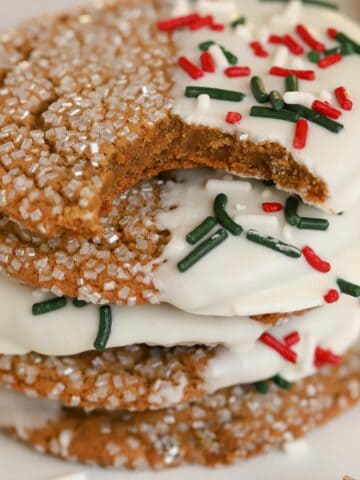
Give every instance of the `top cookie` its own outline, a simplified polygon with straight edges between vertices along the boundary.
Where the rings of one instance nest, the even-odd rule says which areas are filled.
[[[300,193],[307,202],[318,204],[332,212],[342,211],[356,202],[359,192],[360,176],[356,161],[359,85],[357,81],[359,28],[339,15],[328,16],[325,8],[305,6],[296,0],[285,5],[255,1],[250,13],[246,0],[210,2],[173,1],[162,7],[154,0],[120,0],[54,17],[32,21],[3,37],[1,42],[0,139],[0,209],[30,229],[50,237],[64,229],[75,230],[83,234],[99,233],[101,215],[107,212],[113,197],[140,180],[167,169],[202,164],[223,168],[242,175],[273,179],[279,187]],[[285,74],[293,72],[294,78],[283,102],[273,90],[285,93]],[[180,21],[159,22],[160,18],[191,14]],[[355,103],[352,111],[343,91],[337,87],[344,87]],[[259,75],[265,82],[266,92],[262,94],[258,80],[250,80]],[[253,115],[276,115],[278,119],[264,119]],[[269,101],[268,105],[259,109],[259,102]],[[337,48],[334,53],[324,52],[329,47]],[[211,87],[207,91],[191,87]],[[299,86],[294,85],[295,78],[299,78]]]

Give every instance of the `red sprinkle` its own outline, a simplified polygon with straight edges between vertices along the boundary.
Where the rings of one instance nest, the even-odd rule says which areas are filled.
[[[338,365],[342,362],[342,357],[338,355],[335,354],[329,350],[326,350],[319,347],[317,347],[315,353],[315,357],[314,362],[315,366],[319,368],[325,365],[326,364],[334,365]]]
[[[305,80],[315,80],[315,72],[312,70],[302,70],[288,69],[281,67],[275,66],[271,68],[269,74],[277,76],[286,77],[289,75],[294,74],[297,78]]]
[[[240,77],[249,76],[251,73],[251,69],[248,67],[232,66],[234,67],[229,67],[225,69],[225,74],[229,77]]]
[[[337,63],[343,59],[341,58],[343,58],[341,54],[337,52],[337,53],[332,54],[322,59],[318,62],[318,66],[321,68],[327,68]]]
[[[234,124],[238,123],[242,119],[242,115],[240,113],[236,112],[228,112],[226,116],[226,122],[230,124]]]
[[[207,73],[214,73],[216,69],[215,62],[213,57],[210,52],[206,51],[201,54],[200,59],[203,71]]]
[[[284,358],[290,362],[296,364],[297,360],[297,353],[290,349],[287,345],[282,343],[276,338],[268,332],[264,332],[261,336],[259,340],[263,343],[276,351]]]
[[[178,65],[192,78],[196,80],[197,79],[201,78],[204,74],[202,70],[185,57],[181,56],[178,60]]]
[[[324,296],[324,300],[329,304],[334,303],[338,301],[340,296],[338,291],[334,289],[330,289]]]
[[[321,52],[325,51],[325,45],[321,42],[314,38],[305,25],[299,24],[296,28],[296,32],[305,43],[315,51],[317,52]]]
[[[283,208],[282,204],[277,202],[266,202],[262,204],[263,211],[267,213],[280,212]]]
[[[208,15],[210,16],[199,17],[193,21],[189,23],[189,28],[194,31],[206,27],[210,27],[214,24],[214,20],[212,15]]]
[[[331,270],[331,266],[330,263],[323,260],[316,254],[312,248],[307,246],[308,247],[304,247],[302,251],[304,256],[309,264],[315,269],[322,273],[327,273]]]
[[[210,29],[214,31],[223,31],[225,28],[223,24],[212,24],[211,26],[210,24]]]
[[[341,111],[331,106],[328,102],[324,102],[319,100],[315,100],[312,105],[312,109],[319,113],[320,113],[328,117],[333,119],[337,119],[342,115]]]
[[[291,53],[295,55],[300,55],[304,54],[304,49],[291,35],[287,34],[283,36],[275,35],[270,35],[269,40],[268,38],[269,43],[278,45],[281,44],[287,46]]]
[[[268,42],[272,44],[283,44],[283,37],[278,35],[273,34],[269,36]]]
[[[304,53],[304,49],[291,35],[287,34],[283,36],[283,44],[288,47],[288,48],[292,54],[296,55],[303,55]]]
[[[198,13],[194,13],[189,15],[177,17],[172,18],[160,21],[157,24],[158,28],[163,31],[169,31],[177,29],[186,26],[200,18],[200,16]]]
[[[334,28],[331,27],[327,29],[327,34],[329,38],[334,39],[335,39],[338,32],[336,32],[338,31]]]
[[[353,102],[345,88],[341,86],[335,89],[335,95],[338,102],[341,108],[348,111],[352,110],[353,106]]]
[[[269,55],[269,54],[263,47],[260,42],[256,41],[250,43],[250,47],[251,47],[255,55],[255,56],[262,57],[268,57]]]
[[[309,128],[307,120],[300,118],[296,123],[294,139],[293,144],[294,148],[299,149],[304,149],[306,146],[308,134],[308,130]]]
[[[290,347],[300,342],[300,336],[298,332],[296,330],[285,337],[284,340],[287,346]]]

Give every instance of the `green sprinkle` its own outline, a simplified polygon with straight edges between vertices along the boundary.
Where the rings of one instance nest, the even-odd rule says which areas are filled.
[[[292,258],[298,258],[302,256],[302,252],[297,248],[291,245],[285,243],[277,239],[270,236],[266,236],[261,234],[255,230],[249,230],[247,233],[247,239],[250,241],[266,247]]]
[[[335,47],[324,51],[325,56],[327,56],[331,55],[335,53],[340,53],[343,55],[351,55],[355,53],[355,49],[353,45],[353,44],[346,42],[347,43],[342,43],[341,46]]]
[[[37,316],[45,314],[61,309],[65,307],[67,303],[67,299],[64,297],[60,297],[62,298],[57,298],[50,300],[45,301],[38,303],[33,304],[32,309],[32,315]]]
[[[238,57],[224,47],[222,46],[220,46],[220,47],[224,54],[226,58],[230,65],[236,65],[238,62]]]
[[[88,304],[88,303],[84,301],[76,299],[74,299],[72,303],[73,303],[74,306],[78,308],[82,308],[89,305]]]
[[[298,226],[300,222],[300,218],[297,213],[299,205],[300,202],[298,198],[294,196],[290,196],[287,200],[285,204],[284,213],[287,223],[291,225],[292,226]]]
[[[203,42],[198,45],[199,49],[203,51],[207,51],[212,45],[215,45],[215,42],[212,40],[208,40]]]
[[[269,389],[268,383],[265,381],[258,381],[260,382],[256,382],[254,385],[258,393],[263,394],[261,395],[265,395],[268,393]]]
[[[315,51],[310,51],[307,55],[308,60],[313,63],[318,63],[320,61],[321,57],[320,53],[319,53]]]
[[[302,3],[310,5],[320,6],[326,8],[332,9],[334,10],[338,10],[338,5],[334,3],[322,0],[302,0]]]
[[[326,57],[328,57],[330,55],[334,55],[332,54],[340,52],[341,47],[332,47],[334,48],[329,48],[329,49],[324,51],[325,58]]]
[[[199,241],[203,239],[214,227],[217,223],[217,221],[215,217],[209,216],[198,226],[186,236],[186,240],[189,244],[194,245]]]
[[[284,106],[284,102],[282,97],[280,93],[278,91],[274,90],[270,92],[269,98],[273,108],[276,111],[280,111],[282,110]]]
[[[327,219],[317,218],[304,217],[300,217],[300,220],[297,226],[299,229],[306,230],[311,230],[326,231],[329,227],[329,222]]]
[[[355,53],[356,51],[355,46],[351,43],[343,43],[340,49],[340,53],[345,56],[347,55],[351,55]]]
[[[221,89],[208,87],[192,86],[187,86],[185,92],[185,96],[191,98],[196,98],[202,94],[206,94],[210,96],[210,98],[220,100],[239,102],[243,100],[245,96],[245,94],[241,92]]]
[[[215,199],[214,204],[214,211],[217,221],[227,230],[234,236],[240,236],[244,229],[238,224],[232,220],[225,210],[228,199],[224,193],[220,193]]]
[[[284,390],[290,390],[292,386],[292,384],[279,375],[277,375],[273,377],[272,380],[278,387]]]
[[[300,229],[307,230],[315,230],[324,231],[329,228],[329,223],[327,219],[316,218],[308,217],[302,217],[297,214],[300,201],[296,196],[292,196],[287,199],[285,205],[284,212],[287,223],[291,225]]]
[[[269,96],[267,92],[266,91],[263,81],[260,76],[253,76],[251,79],[251,89],[254,96],[258,103],[265,103],[269,100]]]
[[[276,110],[267,107],[253,106],[250,111],[250,116],[256,117],[269,118],[288,121],[296,123],[300,118],[299,114],[295,112],[291,112],[287,110],[276,111]]]
[[[178,270],[183,273],[190,269],[194,265],[198,262],[207,254],[218,246],[222,243],[228,238],[228,234],[226,230],[221,228],[217,231],[210,237],[197,246],[191,253],[177,264]]]
[[[357,285],[349,282],[342,279],[337,279],[337,283],[342,293],[353,297],[360,297],[360,285]]]
[[[108,341],[110,337],[112,326],[112,314],[111,307],[107,305],[100,307],[100,314],[99,327],[97,337],[94,343],[94,346],[97,351],[101,352],[105,351]]]
[[[344,33],[342,32],[338,32],[335,37],[338,42],[342,44],[347,43],[353,44],[352,45],[353,47],[355,52],[359,54],[360,54],[360,44],[354,40]]]
[[[245,25],[246,23],[246,18],[244,16],[240,16],[240,17],[236,19],[230,24],[231,28],[235,29],[237,26],[241,25]]]
[[[221,45],[219,45],[228,62],[232,65],[236,65],[238,62],[238,57],[234,54]],[[216,42],[212,40],[208,40],[203,42],[198,45],[198,48],[203,51],[208,51],[211,46],[216,44]]]
[[[321,126],[334,133],[339,133],[344,127],[344,125],[333,120],[313,110],[301,105],[295,104],[286,104],[285,111],[288,110],[298,113],[298,115],[316,124]]]
[[[287,76],[285,81],[286,87],[286,91],[298,91],[299,89],[299,80],[296,75],[292,74],[291,74]]]
[[[264,180],[262,181],[263,185],[270,187],[274,187],[276,185],[274,181],[272,180]]]
[[[336,10],[339,8],[337,4],[323,0],[302,0],[302,3],[310,5],[319,6],[330,9]],[[271,1],[276,2],[287,3],[290,1],[288,0],[262,0],[260,1],[267,2]]]
[[[338,47],[334,47],[330,49],[325,50],[324,53],[325,56],[328,56],[341,51],[340,50],[341,47],[337,46]]]

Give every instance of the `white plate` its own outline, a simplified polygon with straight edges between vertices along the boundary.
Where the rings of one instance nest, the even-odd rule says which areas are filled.
[[[234,467],[213,470],[194,468],[185,468],[162,473],[117,473],[81,467],[39,455],[10,440],[0,437],[0,480],[49,480],[57,476],[79,472],[86,472],[90,480],[130,480],[245,480],[341,480],[345,474],[360,479],[360,407],[310,435],[307,440],[307,452],[289,455],[278,452],[246,462]],[[0,28],[4,29],[29,16],[35,16],[42,13],[66,8],[79,4],[85,4],[86,0],[0,0]],[[360,19],[360,11],[359,0],[338,0],[343,10],[355,18]]]

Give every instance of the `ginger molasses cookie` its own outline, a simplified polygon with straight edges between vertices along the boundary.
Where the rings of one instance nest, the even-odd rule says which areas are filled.
[[[101,215],[108,214],[113,198],[139,181],[171,168],[186,168],[198,164],[225,169],[242,175],[274,180],[279,187],[299,193],[308,202],[319,205],[333,213],[341,212],[358,201],[360,180],[357,159],[357,134],[359,93],[359,28],[334,11],[329,19],[327,6],[254,1],[250,11],[246,0],[211,2],[136,0],[118,0],[44,19],[33,20],[4,36],[0,45],[6,60],[1,70],[0,109],[0,209],[33,231],[51,237],[66,228],[86,235],[101,232]]]
[[[4,289],[10,300],[8,306],[3,302],[3,314],[0,323],[0,383],[25,395],[55,399],[68,406],[90,409],[129,410],[159,409],[194,400],[228,386],[260,382],[279,375],[287,381],[298,381],[317,372],[323,366],[340,364],[343,356],[357,341],[360,331],[360,309],[357,299],[345,296],[337,303],[292,316],[284,316],[276,326],[267,325],[248,317],[219,317],[188,314],[165,305],[153,305],[133,308],[113,306],[111,318],[103,316],[93,304],[79,309],[69,302],[65,308],[36,317],[32,316],[30,305],[26,300],[27,288],[17,286],[17,306],[11,299],[10,289]]]
[[[61,410],[61,403],[26,398],[18,395],[1,392],[0,423],[3,429],[40,452],[79,462],[119,468],[138,469],[161,469],[175,467],[184,464],[199,464],[207,466],[230,464],[238,460],[261,454],[304,435],[338,415],[359,401],[359,353],[355,352],[348,356],[341,368],[326,368],[313,377],[294,384],[292,388],[285,382],[269,383],[267,393],[258,393],[253,386],[228,388],[196,402],[154,412],[131,413],[122,411],[110,413],[99,412],[89,413],[74,409]]]
[[[103,232],[91,238],[68,232],[51,239],[37,236],[4,216],[0,228],[0,264],[8,274],[23,283],[36,287],[45,288],[58,297],[66,296],[92,303],[126,304],[130,306],[149,303],[166,302],[186,311],[198,314],[228,316],[237,315],[244,316],[294,312],[334,302],[343,293],[356,297],[360,295],[360,224],[357,205],[341,215],[329,215],[315,208],[304,205],[297,197],[281,192],[259,181],[241,180],[237,177],[204,169],[173,172],[171,178],[142,182],[115,201],[107,217],[102,218]]]

